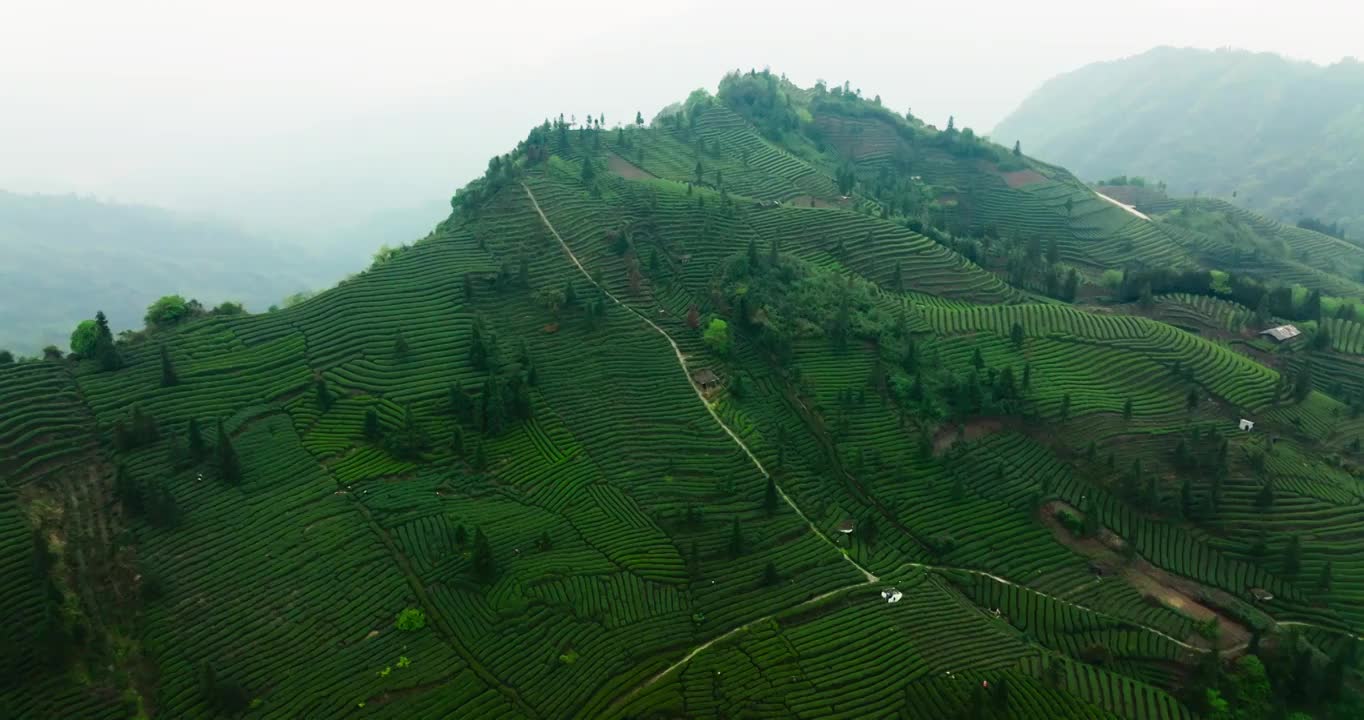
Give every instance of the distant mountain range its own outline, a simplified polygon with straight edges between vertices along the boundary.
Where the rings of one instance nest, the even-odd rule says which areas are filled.
[[[328,286],[358,267],[384,240],[394,245],[417,239],[441,213],[439,207],[388,211],[348,230],[320,238],[272,240],[216,219],[181,214],[150,206],[117,204],[73,195],[31,195],[0,191],[0,348],[20,354],[35,354],[48,343],[64,349],[75,324],[103,309],[116,330],[141,327],[146,306],[162,295],[178,293],[208,305],[228,300],[244,303],[249,310],[260,311],[294,293]]]
[[[1130,174],[1167,182],[1174,193],[1235,198],[1237,203],[1293,222],[1308,216],[1364,236],[1364,63],[1351,59],[1326,67],[1269,54],[1232,50],[1212,51],[1163,47],[1133,57],[1089,65],[1046,82],[992,132],[993,139],[1007,145],[1020,140],[1024,151],[1060,163],[1090,181]]]

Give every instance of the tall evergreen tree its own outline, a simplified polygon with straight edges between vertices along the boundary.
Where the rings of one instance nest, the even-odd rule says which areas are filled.
[[[765,566],[762,579],[762,586],[774,586],[780,583],[780,576],[773,561],[768,561]]]
[[[122,366],[122,359],[115,344],[106,316],[101,310],[96,313],[96,333],[94,345],[93,356],[101,370],[107,371],[116,370]]]
[[[475,577],[482,582],[490,581],[496,575],[496,562],[490,544],[487,537],[480,527],[475,530],[471,562],[471,568]]]
[[[364,436],[370,443],[377,443],[382,439],[383,433],[380,418],[376,408],[370,407],[365,410],[363,430]]]
[[[474,416],[475,404],[473,399],[457,379],[450,387],[450,405],[452,413],[459,422],[466,424],[472,423]]]
[[[1284,551],[1283,570],[1285,576],[1292,578],[1297,576],[1301,568],[1301,546],[1299,538],[1296,534],[1290,537]]]
[[[770,517],[774,515],[778,507],[779,497],[775,481],[773,477],[769,475],[764,496],[763,507],[765,514]]]
[[[315,390],[317,402],[320,409],[324,412],[330,410],[334,402],[334,398],[328,387],[326,379],[320,376],[315,381]]]
[[[173,363],[166,344],[162,343],[159,349],[161,369],[161,387],[170,387],[178,384],[178,377],[174,368]]]
[[[196,463],[201,461],[207,456],[207,450],[200,426],[196,418],[191,418],[188,424],[187,436],[188,450],[191,460]]]
[[[215,448],[216,459],[220,478],[225,482],[232,485],[239,485],[242,481],[242,470],[238,455],[226,430],[223,422],[220,418],[217,422],[217,436]]]
[[[744,553],[745,543],[740,522],[736,515],[732,522],[732,528],[727,550],[731,558],[736,558],[740,556]]]

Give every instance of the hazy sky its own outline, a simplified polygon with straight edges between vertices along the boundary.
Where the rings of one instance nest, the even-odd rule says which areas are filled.
[[[438,205],[542,119],[553,114],[606,114],[609,123],[651,113],[702,85],[712,89],[726,69],[769,66],[803,85],[847,80],[888,104],[939,124],[954,113],[958,124],[987,131],[1045,78],[1090,62],[1134,54],[1158,45],[1249,48],[1325,63],[1364,53],[1364,12],[1355,0],[1298,0],[1261,4],[1252,0],[1147,0],[1141,4],[1071,0],[949,2],[768,3],[598,0],[557,3],[251,0],[224,2],[128,0],[8,0],[0,14],[0,188],[24,192],[69,192],[218,213],[265,230],[305,226],[324,233],[387,209]]]

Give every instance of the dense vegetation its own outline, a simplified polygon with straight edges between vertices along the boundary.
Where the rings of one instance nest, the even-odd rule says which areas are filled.
[[[451,199],[452,215],[416,245],[379,252],[372,267],[332,289],[272,313],[211,312],[169,295],[142,312],[145,330],[115,337],[103,312],[75,332],[76,355],[0,365],[0,606],[9,612],[0,705],[17,717],[585,717],[1242,718],[1358,716],[1357,639],[1364,621],[1364,559],[1356,552],[1364,462],[1364,329],[1353,315],[1355,247],[1201,202],[1159,201],[1166,214],[1154,221],[1117,206],[1061,170],[950,124],[941,131],[841,87],[797,88],[769,72],[735,73],[647,125],[548,120]],[[1254,333],[1287,318],[1302,318],[1303,337],[1281,346]],[[1236,253],[1256,249],[1299,273],[1284,276]]]
[[[1364,64],[1351,59],[1326,67],[1243,51],[1159,48],[1134,57],[1091,65],[1048,81],[992,132],[995,139],[1011,142],[1019,138],[1025,147],[1092,180],[1126,174],[1165,180],[1176,193],[1226,198],[1291,223],[1307,218],[1316,230],[1334,229],[1364,239],[1364,213],[1357,198],[1364,192],[1364,99]]]

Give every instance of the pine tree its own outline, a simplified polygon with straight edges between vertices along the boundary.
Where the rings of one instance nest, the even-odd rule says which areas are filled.
[[[207,453],[207,449],[198,420],[192,417],[188,424],[187,437],[189,455],[193,462],[197,463],[203,460]]]
[[[406,360],[409,354],[410,348],[408,343],[400,326],[395,333],[394,342],[394,356],[400,360]]]
[[[1068,419],[1071,403],[1071,398],[1069,392],[1063,395],[1059,410],[1059,417],[1060,421],[1064,422]]]
[[[1010,331],[1010,338],[1012,343],[1016,349],[1021,349],[1024,343],[1025,336],[1024,329],[1020,323],[1014,322]]]
[[[1131,420],[1133,413],[1133,403],[1130,398],[1125,401],[1122,411],[1122,416],[1124,420]]]
[[[215,448],[219,477],[225,482],[232,485],[239,485],[242,481],[242,470],[239,458],[221,419],[217,423],[217,438]]]
[[[471,465],[475,470],[481,471],[487,468],[488,462],[485,445],[483,442],[477,442],[472,456]]]
[[[1013,149],[1013,155],[1016,157],[1021,157],[1021,145],[1020,141],[1016,140],[1015,145]]]
[[[449,391],[451,412],[460,423],[468,424],[473,421],[475,405],[472,398],[457,379],[451,386]]]
[[[160,347],[161,379],[161,387],[170,387],[178,384],[178,378],[173,365],[167,346],[163,343]]]
[[[773,516],[778,508],[779,496],[774,478],[770,475],[767,479],[767,483],[764,496],[763,507],[765,514],[769,517]]]
[[[476,579],[483,582],[491,580],[496,575],[496,568],[495,559],[488,539],[481,528],[476,527],[471,560],[471,568]]]
[[[372,443],[377,443],[382,440],[383,432],[379,415],[376,408],[370,406],[365,412],[363,430],[365,439]]]
[[[1290,578],[1296,577],[1301,568],[1301,547],[1299,537],[1293,534],[1285,548],[1284,554],[1283,569],[1284,575]]]
[[[482,320],[474,320],[471,331],[468,359],[472,367],[477,370],[487,370],[489,362],[489,350],[485,341]]]
[[[1098,512],[1092,500],[1086,499],[1085,504],[1083,509],[1082,536],[1091,538],[1097,536],[1100,526]]]
[[[780,576],[773,561],[768,561],[765,566],[762,579],[762,586],[773,586],[780,583]]]
[[[461,524],[456,527],[454,538],[457,548],[464,549],[467,543],[467,532],[465,526]]]
[[[122,359],[117,349],[106,317],[102,311],[97,311],[96,316],[96,334],[93,353],[95,359],[101,370],[108,371],[119,369],[122,365]]]
[[[760,270],[760,260],[756,244],[756,240],[750,237],[747,250],[747,269],[750,275],[755,274]]]
[[[324,412],[328,411],[333,406],[334,398],[329,390],[325,378],[319,376],[315,382],[316,397],[319,408]]]
[[[1321,568],[1316,584],[1317,590],[1325,592],[1330,591],[1332,584],[1332,563],[1328,559]]]
[[[733,518],[731,534],[728,545],[728,552],[731,558],[736,558],[743,554],[745,544],[741,526],[737,516]]]

